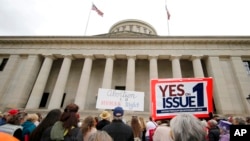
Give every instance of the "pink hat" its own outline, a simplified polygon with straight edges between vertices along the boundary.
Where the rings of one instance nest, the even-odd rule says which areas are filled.
[[[15,115],[20,111],[17,109],[11,109],[7,112],[11,115]]]

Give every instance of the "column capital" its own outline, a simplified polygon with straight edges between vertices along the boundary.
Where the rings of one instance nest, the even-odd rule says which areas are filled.
[[[136,55],[128,55],[126,56],[128,60],[129,59],[131,58],[132,59],[136,59]]]
[[[241,58],[241,56],[239,55],[230,55],[230,58]]]
[[[106,58],[111,58],[109,59],[115,60],[115,56],[113,55],[105,55]]]
[[[52,54],[43,54],[44,57],[53,59],[54,60],[57,58]]]
[[[189,58],[191,59],[189,60],[200,59],[204,56],[202,55],[193,55]]]
[[[171,55],[170,58],[170,60],[176,59],[180,59],[182,55]]]
[[[151,59],[158,59],[158,55],[152,55],[148,56],[149,61]]]
[[[68,59],[74,60],[75,58],[71,55],[73,54],[63,54],[62,56],[65,58],[70,58]]]
[[[96,58],[92,55],[84,55],[84,58],[88,58],[94,60]]]

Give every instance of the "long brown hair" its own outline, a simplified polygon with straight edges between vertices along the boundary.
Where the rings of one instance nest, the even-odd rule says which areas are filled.
[[[131,125],[133,131],[134,137],[138,137],[141,138],[142,130],[141,131],[141,126],[137,117],[136,116],[132,116]]]
[[[86,117],[83,121],[82,126],[81,125],[83,135],[86,135],[87,132],[91,130],[91,128],[95,126],[95,121],[94,117],[90,116]]]

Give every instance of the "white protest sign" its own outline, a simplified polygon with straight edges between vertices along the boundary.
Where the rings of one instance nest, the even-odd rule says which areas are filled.
[[[104,89],[100,88],[98,92],[98,95],[96,104],[96,108],[99,109],[113,109],[117,106],[119,106],[123,107],[124,110],[139,111],[144,111],[144,92],[128,91],[118,90],[108,89]]]

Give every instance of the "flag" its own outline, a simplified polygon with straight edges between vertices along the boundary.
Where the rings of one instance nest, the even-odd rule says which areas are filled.
[[[167,7],[168,6],[165,6],[167,14],[167,19],[170,20],[170,16],[171,16],[169,11]]]
[[[102,18],[104,13],[97,8],[93,3],[92,5],[92,10],[96,11],[98,15],[102,16]]]

